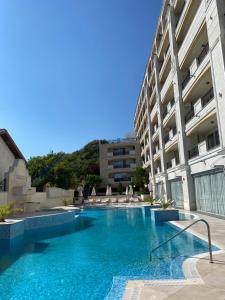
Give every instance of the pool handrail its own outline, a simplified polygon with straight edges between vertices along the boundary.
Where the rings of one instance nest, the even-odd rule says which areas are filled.
[[[202,219],[199,219],[190,224],[173,236],[164,242],[160,244],[156,247],[151,250],[150,253],[150,262],[152,259],[152,253],[175,238],[179,235],[184,232],[188,229],[194,225],[199,222],[203,222],[206,226],[207,227],[208,239],[208,248],[210,259],[210,263],[213,263],[212,247],[211,238],[210,228],[209,224],[206,220]]]

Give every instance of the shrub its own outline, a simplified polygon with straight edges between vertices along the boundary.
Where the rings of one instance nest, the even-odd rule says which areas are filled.
[[[152,206],[156,200],[152,197],[149,197],[145,199],[144,202],[147,202],[151,204]]]
[[[164,199],[160,201],[163,209],[167,209],[168,207],[172,206],[172,205],[174,201],[172,201],[168,199],[168,201],[167,201]]]
[[[68,199],[64,198],[63,201],[63,205],[65,206],[69,206],[71,203],[72,202]]]
[[[119,183],[118,188],[117,186],[117,191],[121,196],[123,192],[123,187],[122,183]]]
[[[0,208],[0,222],[5,222],[5,219],[9,216],[17,212],[23,212],[23,209],[19,208],[15,208],[14,205],[14,203],[7,203],[1,207]]]

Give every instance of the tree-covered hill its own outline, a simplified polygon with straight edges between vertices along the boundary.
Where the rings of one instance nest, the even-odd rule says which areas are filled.
[[[98,181],[100,179],[97,176],[99,176],[99,141],[92,141],[85,146],[80,150],[74,152],[70,154],[61,152],[57,153],[52,152],[44,156],[31,157],[28,161],[28,167],[32,180],[32,185],[38,188],[38,189],[42,189],[44,185],[48,184],[66,189],[70,188],[74,188],[84,180],[88,178],[92,180]],[[95,176],[90,176],[91,175],[95,175]]]

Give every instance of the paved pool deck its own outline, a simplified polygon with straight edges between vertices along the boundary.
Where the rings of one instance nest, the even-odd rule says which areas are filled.
[[[210,264],[208,255],[201,257],[196,257],[186,260],[183,266],[184,272],[187,275],[188,279],[184,280],[156,281],[129,281],[123,296],[123,300],[165,300],[163,299],[172,300],[202,300],[200,299],[209,300],[225,300],[225,220],[197,213],[192,213],[199,218],[203,218],[210,224],[212,240],[213,244],[220,246],[224,251],[220,251],[220,254],[213,255],[214,260],[214,264]],[[206,240],[207,240],[207,235],[206,226],[202,223],[198,223],[189,230],[190,232]],[[189,221],[176,221],[175,223],[182,228],[185,227],[193,222],[193,220]]]

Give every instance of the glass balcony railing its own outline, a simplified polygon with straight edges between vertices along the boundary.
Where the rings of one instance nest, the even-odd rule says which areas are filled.
[[[120,178],[114,178],[114,182],[130,182],[131,181],[131,177],[124,177]]]
[[[200,54],[197,58],[198,65],[200,65],[208,53],[209,51],[209,45],[207,42],[206,45],[203,46],[203,49]]]
[[[215,132],[209,135],[208,134],[207,141],[207,150],[209,151],[219,146],[220,144],[219,132],[217,131],[215,131]]]
[[[196,59],[197,59],[197,66],[201,66],[200,65],[204,59],[207,55],[209,51],[209,46],[208,41],[203,47],[203,49],[199,55]],[[190,73],[190,70],[188,70],[186,75],[182,83],[182,89],[184,89],[185,88],[192,77]]]
[[[201,98],[202,105],[203,109],[214,97],[214,91],[213,87]]]
[[[177,134],[177,130],[176,126],[174,127],[166,134],[164,138],[164,142],[165,144],[172,140],[175,135]]]
[[[173,98],[168,104],[164,110],[162,114],[163,120],[164,120],[169,113],[173,107],[175,103],[175,101]]]
[[[218,130],[216,130],[216,131],[208,135],[205,140],[204,140],[196,145],[191,149],[188,152],[189,159],[191,159],[200,155],[204,155],[205,154],[209,151],[220,146],[220,140]]]
[[[182,89],[184,89],[187,85],[191,78],[190,74],[190,70],[188,70],[187,74],[182,83]]]
[[[188,111],[188,112],[185,116],[185,123],[188,123],[195,115],[193,107],[192,109]]]
[[[191,159],[199,155],[199,152],[198,145],[195,145],[193,148],[188,151],[188,155],[189,159]]]
[[[172,167],[172,161],[168,161],[170,162],[167,162],[167,169],[173,168]]]

